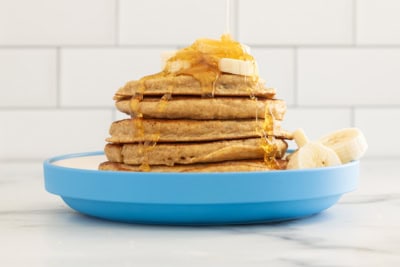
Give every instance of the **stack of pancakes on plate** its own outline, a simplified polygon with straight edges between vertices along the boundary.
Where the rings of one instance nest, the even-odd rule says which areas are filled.
[[[285,102],[274,98],[276,90],[266,87],[261,79],[221,72],[217,73],[209,84],[198,78],[202,69],[194,75],[181,72],[164,72],[144,77],[139,80],[129,82],[117,91],[114,97],[118,111],[131,115],[131,118],[113,122],[110,128],[110,136],[105,147],[105,153],[108,160],[100,164],[99,169],[106,170],[168,172],[215,172],[238,171],[255,171],[284,168],[286,161],[282,160],[287,148],[285,140],[291,138],[290,134],[282,130],[280,125],[286,110]]]

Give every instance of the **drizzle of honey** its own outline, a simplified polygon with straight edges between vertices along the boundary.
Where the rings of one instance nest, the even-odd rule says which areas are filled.
[[[264,151],[264,161],[269,169],[280,169],[279,163],[276,159],[277,154],[278,150],[275,142],[274,129],[274,117],[270,106],[268,102],[265,111],[265,117],[262,129],[261,130],[261,147]]]
[[[140,140],[144,140],[145,134],[144,128],[143,121],[142,117],[135,117],[137,118],[133,118],[134,136],[135,136]]]
[[[146,81],[150,79],[159,77],[162,73],[157,73],[151,75],[145,76],[139,80],[139,83],[134,96],[130,99],[130,114],[132,118],[139,118],[143,117],[143,115],[140,111],[140,103],[143,99],[144,97],[144,93],[146,89]]]
[[[144,127],[143,122],[143,116],[138,116],[140,117],[136,117],[132,118],[134,131],[133,134],[135,136],[139,139],[138,143],[138,147],[139,153],[144,153],[144,159],[139,167],[139,170],[145,172],[146,170],[146,172],[150,171],[150,165],[148,164],[147,149],[144,141],[145,137]]]
[[[151,171],[151,168],[149,164],[147,163],[149,162],[144,162],[139,166],[139,170],[143,172],[147,172]]]
[[[219,69],[219,60],[222,58],[228,58],[254,61],[254,58],[249,54],[248,54],[240,43],[233,40],[229,34],[222,35],[220,40],[206,39],[199,39],[190,46],[186,48],[179,50],[174,56],[169,59],[163,72],[168,74],[168,67],[170,63],[178,61],[189,62],[189,67],[178,71],[175,75],[189,75],[195,78],[200,84],[203,96],[212,96],[215,89],[215,84],[221,73]]]
[[[147,172],[151,170],[151,167],[149,163],[149,152],[153,150],[155,148],[160,137],[159,133],[155,134],[152,134],[149,139],[150,140],[145,140],[138,143],[138,153],[144,156],[143,157],[142,163],[139,167],[139,170],[143,172]]]
[[[200,39],[196,41],[190,46],[180,50],[172,57],[167,62],[164,69],[160,72],[155,74],[143,77],[139,82],[135,97],[132,97],[130,103],[131,115],[134,120],[135,134],[143,140],[145,136],[143,124],[143,115],[140,111],[139,104],[143,99],[143,95],[146,89],[146,81],[150,79],[170,76],[189,75],[195,78],[200,84],[203,96],[214,96],[215,88],[216,83],[221,74],[218,66],[220,58],[229,58],[256,62],[250,54],[249,55],[240,43],[233,40],[229,33],[227,33],[221,36],[220,40],[206,39]],[[261,139],[261,146],[265,152],[264,160],[269,168],[278,170],[279,166],[275,158],[277,150],[274,140],[273,132],[274,126],[274,119],[269,107],[266,111],[264,124],[262,129],[255,129],[260,133]],[[140,146],[145,156],[143,162],[139,168],[142,171],[150,171],[150,166],[148,163],[148,152],[156,146],[159,138],[159,134],[154,134],[151,138],[150,143],[144,141]],[[168,93],[163,95],[159,102],[158,109],[161,113],[165,108],[172,95],[173,86],[168,87]],[[174,73],[169,72],[169,66],[173,63],[178,61],[189,62],[188,67],[182,69]],[[251,88],[248,88],[250,98],[257,104],[257,99],[254,95]],[[251,76],[253,82],[258,82],[258,76]],[[256,122],[258,122],[258,112],[256,107]],[[243,76],[245,84],[249,77]]]
[[[169,86],[168,90],[169,92],[163,95],[158,103],[157,111],[159,112],[163,112],[165,109],[169,100],[172,98],[172,86]]]
[[[139,84],[136,93],[142,96],[146,88],[146,81],[150,79],[170,76],[189,75],[195,78],[200,84],[203,95],[208,96],[213,96],[214,88],[217,80],[221,73],[218,66],[221,58],[228,58],[251,61],[255,62],[253,56],[247,53],[243,46],[232,38],[229,34],[223,34],[219,40],[209,39],[198,39],[190,46],[177,51],[173,57],[169,58],[164,68],[161,72],[143,77],[139,80]],[[171,72],[170,68],[172,64],[176,64],[176,62],[187,62],[187,67],[181,69],[176,72]],[[251,79],[257,82],[258,76],[252,76]],[[246,80],[247,76],[242,77]]]
[[[140,118],[144,115],[140,112],[140,106],[141,98],[137,97],[132,97],[130,101],[130,114],[132,118]]]

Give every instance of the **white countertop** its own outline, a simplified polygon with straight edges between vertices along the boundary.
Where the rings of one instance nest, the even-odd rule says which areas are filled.
[[[318,215],[298,220],[269,224],[239,226],[197,227],[149,226],[111,222],[80,215],[66,206],[59,197],[48,193],[44,189],[43,176],[41,163],[29,162],[16,163],[12,162],[0,163],[0,266],[138,266],[285,266],[319,267],[380,266],[400,266],[400,159],[382,160],[364,159],[361,164],[360,185],[358,191],[347,194],[334,206]]]

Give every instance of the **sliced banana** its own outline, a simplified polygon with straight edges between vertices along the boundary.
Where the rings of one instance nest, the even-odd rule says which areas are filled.
[[[304,145],[297,151],[291,156],[286,169],[300,169],[315,168],[331,166],[340,165],[341,161],[335,152],[331,149],[319,143],[315,142],[309,142]]]
[[[248,45],[242,44],[240,44],[244,52],[248,54],[251,54],[251,49]]]
[[[190,68],[191,64],[190,61],[186,60],[179,60],[169,61],[173,56],[174,57],[177,51],[175,50],[171,50],[169,51],[165,51],[161,53],[161,63],[162,69],[170,73],[174,73]]]
[[[190,61],[184,60],[177,60],[173,61],[167,61],[166,65],[164,69],[165,70],[170,73],[174,73],[187,69],[189,69],[191,65]]]
[[[254,61],[241,60],[237,59],[227,58],[222,58],[219,60],[219,64],[218,66],[220,71],[223,72],[239,75],[250,76],[257,76],[258,74],[258,67],[256,62]]]
[[[347,163],[351,161],[360,159],[365,153],[368,147],[366,139],[363,133],[359,129],[355,128],[346,128],[336,131],[325,136],[318,140],[318,142],[332,149],[336,152],[340,159],[342,163]]]
[[[161,54],[161,66],[163,70],[166,66],[167,61],[171,58],[176,54],[177,50],[170,50],[168,51],[163,51]]]
[[[255,61],[243,60],[228,58],[221,58],[218,63],[218,67],[221,72],[229,73],[238,75],[249,76],[258,76],[258,66]],[[161,52],[161,63],[162,69],[170,73],[174,73],[190,68],[191,64],[190,61],[185,60],[181,60],[169,61],[175,55],[177,51],[175,50],[168,51]],[[247,45],[242,45],[243,50],[249,53],[250,49]],[[212,50],[211,48],[204,44],[205,47],[202,47],[204,51]]]
[[[335,151],[330,148],[325,146],[320,143],[316,142],[310,142],[305,133],[303,129],[298,129],[293,132],[293,138],[297,145],[299,147],[297,151],[290,155],[288,164],[286,169],[297,169],[314,168],[332,166],[339,165],[341,162]]]
[[[299,128],[292,133],[293,137],[294,140],[299,148],[303,146],[307,143],[309,142],[309,141],[303,129]]]

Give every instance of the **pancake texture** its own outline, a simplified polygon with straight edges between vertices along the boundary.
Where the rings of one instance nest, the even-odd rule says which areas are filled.
[[[135,165],[139,165],[146,161],[150,165],[165,165],[172,166],[176,164],[183,164],[206,163],[228,161],[251,159],[264,159],[265,153],[262,147],[264,141],[260,138],[254,138],[252,139],[247,139],[223,141],[219,141],[200,143],[160,143],[154,146],[149,145],[147,147],[143,144],[107,144],[105,148],[105,153],[109,161]],[[279,139],[275,139],[272,144],[276,146],[276,150],[265,155],[277,158],[283,157],[287,148],[287,143],[283,140]]]
[[[272,98],[275,96],[275,89],[265,87],[263,80],[254,81],[249,77],[226,74],[222,74],[216,81],[211,91],[204,91],[201,86],[200,82],[193,77],[188,75],[157,77],[153,78],[149,77],[143,84],[138,80],[131,81],[121,88],[115,93],[114,100],[119,100],[126,99],[139,94],[145,96],[149,96],[169,94],[173,95],[208,96],[233,96],[248,97],[253,96],[257,97]]]
[[[182,165],[166,166],[161,165],[161,166],[156,165],[151,167],[150,169],[144,168],[140,165],[131,165],[120,163],[107,161],[100,164],[99,166],[99,170],[117,171],[144,172],[210,172],[237,172],[260,171],[267,171],[272,170],[261,160],[245,160],[241,161],[230,161],[214,163]],[[276,160],[282,170],[286,165],[287,164],[286,160]]]
[[[281,124],[284,119],[287,108],[284,100],[277,99],[275,89],[267,87],[265,81],[259,77],[258,66],[248,47],[234,40],[228,35],[223,35],[220,40],[202,38],[195,41],[191,46],[160,55],[163,66],[159,72],[129,81],[115,92],[113,99],[117,110],[131,117],[116,121],[111,124],[104,149],[107,160],[99,165],[99,170],[143,172],[218,172],[265,171],[285,168],[287,163],[284,159],[288,146],[286,141],[293,138],[292,134],[282,129]]]
[[[160,100],[160,98],[146,98],[136,104],[137,106],[133,111],[130,105],[130,100],[120,100],[116,102],[116,108],[122,112],[130,115],[137,116],[140,114],[145,118],[185,119],[205,120],[236,119],[246,119],[265,118],[265,114],[271,114],[277,120],[283,120],[286,109],[286,105],[283,100],[261,99],[239,98],[230,97],[216,98],[204,98],[182,97],[178,97],[167,100]]]
[[[259,137],[263,135],[262,129],[265,129],[264,120],[256,120],[252,119],[248,120],[171,120],[149,119],[126,119],[113,122],[110,128],[110,137],[106,139],[110,143],[128,143],[143,142],[147,141],[152,142],[188,142],[209,141],[222,140],[241,139]],[[279,121],[274,121],[273,130],[265,133],[267,135],[290,139],[290,134],[282,130]]]

